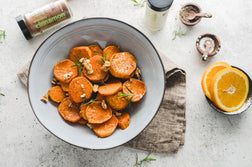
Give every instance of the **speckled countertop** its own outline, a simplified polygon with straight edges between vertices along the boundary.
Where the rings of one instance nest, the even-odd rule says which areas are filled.
[[[162,167],[171,166],[186,167],[219,166],[223,167],[238,166],[246,167],[252,165],[252,146],[251,142],[252,136],[252,108],[240,115],[234,116],[226,116],[216,112],[208,105],[201,89],[200,82],[203,72],[207,66],[215,62],[224,61],[241,68],[252,77],[252,46],[252,24],[250,16],[252,5],[252,1],[218,0],[205,1],[197,0],[192,1],[199,4],[203,10],[214,14],[212,19],[204,19],[197,25],[193,27],[185,27],[178,18],[178,12],[181,6],[189,1],[183,0],[176,0],[170,9],[166,25],[161,31],[154,33],[148,31],[142,23],[145,7],[136,7],[131,0],[102,1],[98,0],[71,0],[70,5],[74,14],[72,21],[87,17],[109,17],[121,20],[134,26],[143,32],[152,41],[156,48],[164,53],[187,72],[187,123],[185,144],[177,154],[160,154],[154,153],[150,155],[157,160],[145,166],[155,166]],[[0,96],[0,166],[10,167],[15,166],[53,166],[70,167],[81,166],[96,167],[100,166],[121,167],[133,166],[135,162],[135,154],[138,153],[139,158],[145,157],[146,152],[125,147],[119,147],[109,150],[100,151],[84,150],[68,144],[55,137],[42,127],[35,117],[29,105],[26,89],[17,78],[16,73],[26,62],[30,60],[41,42],[51,34],[53,30],[46,33],[29,41],[25,40],[15,21],[16,16],[32,10],[50,2],[50,0],[31,1],[25,0],[0,0],[0,29],[6,30],[7,37],[0,45],[0,92],[5,93],[4,97]],[[199,35],[207,32],[217,34],[222,42],[222,47],[218,55],[206,62],[202,62],[195,46],[196,39]],[[178,29],[180,26],[182,30],[188,30],[187,35],[173,40],[173,31]]]

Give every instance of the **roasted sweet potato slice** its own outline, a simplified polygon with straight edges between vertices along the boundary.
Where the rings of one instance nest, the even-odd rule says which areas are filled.
[[[114,94],[121,90],[122,90],[122,83],[118,80],[112,80],[110,81],[104,85],[100,86],[99,85],[98,92],[99,94],[105,96],[113,95]]]
[[[81,119],[77,122],[82,125],[86,125],[87,121],[82,118],[79,118]]]
[[[78,75],[78,71],[77,66],[73,66],[76,65],[71,60],[67,59],[66,59],[62,61],[57,63],[54,68],[54,75],[56,79],[64,83],[68,83],[74,78]]]
[[[103,71],[102,68],[103,65],[102,64],[103,60],[101,56],[97,55],[90,58],[90,63],[92,66],[93,73],[92,74],[88,74],[86,70],[85,69],[82,71],[84,75],[85,76],[91,81],[95,83],[97,83],[103,80],[107,76],[107,72]]]
[[[69,90],[69,83],[59,82],[61,87],[64,92],[68,92]]]
[[[48,94],[51,100],[57,103],[63,102],[61,101],[65,98],[65,94],[60,86],[56,86],[52,87],[49,91]]]
[[[96,134],[98,136],[103,138],[112,135],[115,130],[118,124],[118,122],[117,118],[113,115],[109,120],[104,123],[100,124],[94,124],[92,125],[93,129],[93,130]]]
[[[72,100],[76,103],[79,103],[86,100],[90,98],[92,94],[93,87],[90,81],[84,77],[76,77],[70,82],[69,87],[69,95]]]
[[[69,58],[71,61],[78,62],[78,59],[77,61],[76,57],[80,60],[82,58],[90,59],[88,58],[92,57],[92,53],[91,49],[87,46],[78,46],[80,47],[75,47],[72,49],[71,50],[69,53]]]
[[[72,101],[69,97],[65,97],[67,98],[64,98],[60,104],[59,103],[58,110],[59,112],[62,117],[66,120],[71,122],[75,122],[79,121],[81,117],[80,118],[79,112],[79,108],[78,104],[77,104],[73,102]]]
[[[86,114],[85,114],[87,119],[89,123],[94,124],[100,124],[105,122],[111,118],[112,116],[112,111],[110,107],[107,107],[107,109],[103,109],[100,103],[93,103],[89,105],[86,110]]]
[[[123,93],[131,95],[132,94],[133,94],[133,98],[130,100],[133,102],[137,102],[141,100],[144,95],[145,95],[146,91],[145,83],[142,81],[134,78],[130,78],[130,79],[123,83]]]
[[[103,53],[103,52],[99,46],[100,45],[89,45],[88,47],[91,49],[92,53],[93,56],[98,55],[102,55]]]
[[[127,107],[129,103],[127,98],[119,95],[123,94],[122,93],[122,91],[120,91],[115,94],[110,96],[106,96],[106,100],[110,107],[111,106],[113,109],[118,110],[122,110]]]
[[[114,54],[120,52],[119,48],[115,46],[111,45],[113,46],[107,46],[103,51],[103,55],[106,55],[106,60],[110,61],[113,55]]]
[[[86,115],[86,110],[88,106],[89,105],[85,105],[81,104],[80,107],[80,116],[85,120],[87,120]]]
[[[130,122],[130,115],[128,113],[124,112],[123,111],[122,115],[117,117],[118,119],[118,126],[123,130],[127,128],[129,126]]]
[[[134,72],[136,68],[136,60],[134,56],[128,52],[122,52],[114,54],[111,60],[110,72],[113,76],[118,78],[127,79],[131,77]]]

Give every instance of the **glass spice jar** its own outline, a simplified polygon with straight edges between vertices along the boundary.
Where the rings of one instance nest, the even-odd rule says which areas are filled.
[[[165,24],[167,18],[168,10],[171,6],[173,2],[173,0],[147,0],[147,3],[146,8],[144,21],[147,28],[151,30],[152,31],[157,31],[161,29],[162,29]]]
[[[18,24],[26,39],[28,40],[41,33],[59,24],[64,22],[72,17],[72,13],[66,1],[67,0],[58,0],[58,1],[51,3],[36,10],[32,12],[26,14],[22,16],[23,15],[21,15],[15,18]]]

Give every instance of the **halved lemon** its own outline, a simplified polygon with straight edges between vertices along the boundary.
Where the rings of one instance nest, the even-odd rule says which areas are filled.
[[[246,100],[248,95],[249,89],[249,81],[246,75],[241,71],[237,69],[232,67],[229,67],[219,71],[213,78],[211,84],[210,92],[212,100],[219,108],[227,112],[232,112],[237,110],[242,107]]]
[[[228,63],[222,62],[218,62],[216,63],[215,63],[209,66],[205,71],[202,78],[201,83],[203,91],[207,97],[211,100],[212,99],[210,93],[211,82],[215,74],[221,70],[227,68],[227,67],[231,67]]]

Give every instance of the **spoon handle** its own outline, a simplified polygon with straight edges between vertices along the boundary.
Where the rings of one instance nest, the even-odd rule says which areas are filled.
[[[202,59],[204,61],[206,61],[208,57],[210,50],[212,46],[212,44],[210,43],[206,43],[204,44],[205,46],[205,51],[203,52]]]
[[[212,16],[212,14],[208,13],[197,13],[194,15],[200,17],[211,18]]]

